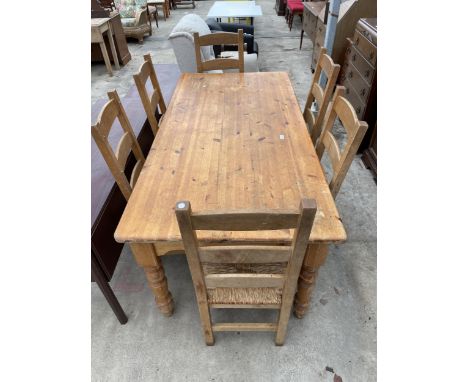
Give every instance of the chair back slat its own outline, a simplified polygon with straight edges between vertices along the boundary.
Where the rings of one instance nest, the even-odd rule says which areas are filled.
[[[332,177],[329,183],[331,193],[335,198],[338,193],[355,155],[364,137],[366,131],[368,127],[367,123],[359,120],[353,107],[348,100],[344,98],[345,88],[342,86],[337,86],[332,102],[324,122],[324,128],[317,142],[316,147],[317,154],[320,160],[326,150],[330,160],[333,171]],[[343,150],[340,150],[337,142],[332,133],[336,118],[339,118],[347,134],[347,140]]]
[[[305,109],[303,114],[305,122],[308,127],[312,141],[312,142],[316,142],[320,134],[320,133],[319,129],[313,129],[312,127],[314,126],[315,122],[315,117],[313,113],[310,109]]]
[[[320,108],[322,107],[324,100],[324,92],[323,90],[318,83],[316,83],[312,85],[312,92],[313,96],[319,107]],[[305,109],[308,111],[310,111],[310,109]]]
[[[165,113],[166,109],[165,103],[151,58],[149,53],[144,55],[144,62],[140,67],[138,73],[134,74],[133,77],[146,114],[154,135],[156,135],[159,128],[159,124],[156,115],[158,113],[162,115]],[[146,84],[149,77],[153,90],[149,96],[147,91]]]
[[[156,112],[161,100],[161,98],[158,92],[154,91],[150,98],[151,109],[155,111],[154,113],[156,113]]]
[[[223,45],[237,45],[239,41],[237,33],[229,32],[218,32],[214,33],[211,33],[198,37],[198,46]]]
[[[323,128],[322,126],[327,110],[330,99],[337,80],[340,69],[340,65],[334,63],[331,57],[326,54],[327,52],[326,48],[322,47],[320,51],[320,54],[318,62],[316,66],[308,96],[303,113],[313,143],[316,144],[316,140],[320,135]],[[310,109],[314,101],[317,101],[318,107],[317,116],[313,119],[307,116],[313,112]],[[322,73],[326,76],[327,80],[324,90],[319,82]]]
[[[145,60],[141,65],[139,69],[139,72],[136,74],[134,74],[138,76],[145,82],[150,77],[151,69],[151,62]]]
[[[95,127],[99,132],[103,137],[107,138],[110,132],[112,125],[118,116],[119,110],[118,103],[111,98],[103,107],[100,113],[97,118],[97,122],[96,122]]]
[[[281,211],[250,210],[236,211],[202,212],[192,213],[189,201],[183,201],[176,203],[176,215],[195,289],[206,343],[214,344],[213,331],[229,330],[234,327],[240,330],[276,330],[276,344],[283,344],[301,266],[304,258],[317,208],[315,201],[303,198],[298,211],[285,210]],[[244,245],[226,242],[223,246],[199,246],[196,230],[228,231],[275,230],[278,229],[295,229],[291,246],[268,245],[264,243]],[[242,307],[279,309],[278,323],[251,324],[246,323],[242,324],[226,323],[213,325],[211,321],[210,308]]]
[[[330,131],[324,133],[322,138],[322,142],[327,153],[330,159],[331,165],[335,174],[340,168],[341,156],[340,149],[338,143],[335,138]]]
[[[215,70],[238,69],[240,73],[244,72],[244,49],[243,30],[239,28],[237,33],[226,32],[212,33],[206,35],[200,36],[198,32],[194,32],[194,41],[197,70],[200,74],[206,71]],[[217,58],[205,61],[202,60],[201,51],[201,46],[210,46],[213,45],[237,45],[238,59],[228,58]]]
[[[235,211],[231,212],[225,211],[212,212],[194,213],[191,217],[194,230],[214,230],[237,231],[275,230],[282,229],[288,229],[296,227],[299,214],[295,211],[263,211],[239,212]]]
[[[140,160],[138,160],[134,167],[131,175],[130,184],[131,188],[133,189],[135,185],[141,171],[143,167],[144,163],[144,161]]]
[[[239,61],[238,59],[228,58],[219,58],[215,59],[203,62],[203,71],[220,70],[235,69],[239,68]]]
[[[118,162],[121,167],[124,167],[128,158],[129,155],[132,148],[133,142],[130,135],[126,132],[125,132],[123,136],[121,138],[118,144],[116,151],[116,157]]]
[[[291,250],[291,246],[267,246],[252,245],[248,246],[223,246],[201,247],[199,250],[200,259],[202,263],[222,263],[226,264],[233,263],[247,264],[266,263],[277,263],[289,261]]]
[[[116,90],[107,93],[110,99],[104,106],[97,119],[96,124],[91,126],[91,132],[95,142],[108,166],[119,188],[127,201],[130,196],[138,175],[145,160],[143,153],[131,126]],[[123,134],[119,142],[115,153],[108,140],[110,131],[113,125],[116,120],[118,120],[123,130]],[[132,151],[137,162],[132,171],[130,182],[125,175],[125,166]],[[138,174],[135,173],[135,167],[140,166]]]
[[[352,135],[355,133],[356,127],[360,123],[355,110],[350,103],[344,96],[344,92],[336,99],[335,106],[335,112],[342,122],[343,127],[346,129],[348,135]]]
[[[326,48],[321,47],[321,53],[319,57],[318,64],[321,69],[321,70],[325,72],[328,78],[332,76],[331,75],[335,69],[336,65],[333,60],[327,53]]]

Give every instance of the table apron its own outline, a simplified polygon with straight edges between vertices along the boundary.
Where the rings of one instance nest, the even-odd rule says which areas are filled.
[[[147,244],[152,244],[157,253],[158,257],[169,255],[184,253],[183,243],[181,242],[162,242],[144,243]],[[228,245],[271,245],[286,246],[291,245],[291,241],[277,242],[273,243],[270,241],[261,242],[263,241],[230,241],[220,240],[219,242],[211,241],[208,243],[201,241],[200,242],[201,245],[212,246],[217,246],[225,244]],[[325,245],[332,244],[337,244],[342,241],[334,241],[320,242],[312,241],[314,242],[309,242],[309,246],[316,244],[321,244]]]

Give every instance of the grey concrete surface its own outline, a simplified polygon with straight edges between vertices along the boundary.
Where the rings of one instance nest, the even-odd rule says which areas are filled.
[[[142,271],[136,264],[129,249],[125,246],[111,284],[129,319],[125,326],[120,325],[96,285],[91,286],[92,317],[92,381],[333,381],[335,374],[341,376],[343,381],[376,381],[376,251],[376,186],[369,172],[356,157],[336,201],[348,235],[348,241],[339,245],[331,245],[327,261],[320,271],[309,312],[301,321],[291,315],[286,342],[283,347],[275,347],[273,333],[216,333],[216,346],[208,347],[204,344],[193,287],[185,257],[180,255],[163,258],[170,289],[175,301],[175,314],[167,319],[158,312]],[[273,0],[259,0],[264,16],[255,20],[256,36],[260,49],[259,64],[261,71],[288,71],[300,104],[304,105],[311,78],[309,67],[311,59],[311,43],[305,39],[302,51],[299,51],[300,22],[298,17],[290,33],[283,18],[275,15]],[[113,77],[108,77],[104,65],[92,65],[92,102],[105,96],[108,90],[115,88],[124,96],[133,82],[131,75],[141,63],[143,54],[150,51],[155,63],[177,63],[167,38],[172,28],[184,13],[195,12],[205,18],[212,1],[198,2],[195,11],[189,8],[174,10],[167,21],[159,20],[159,29],[141,45],[129,41],[133,59]],[[271,311],[242,311],[215,311],[214,319],[225,320],[228,314],[233,314],[232,320],[272,320]],[[327,366],[335,372],[326,371]]]

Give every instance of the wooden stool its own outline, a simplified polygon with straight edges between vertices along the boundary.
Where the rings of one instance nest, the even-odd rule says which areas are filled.
[[[110,18],[91,18],[91,43],[99,43],[105,63],[107,69],[110,76],[113,76],[111,63],[109,58],[103,36],[103,32],[107,32],[107,34],[113,57],[114,63],[117,69],[120,69],[120,67],[114,42],[113,38],[112,29],[110,22],[109,23]]]

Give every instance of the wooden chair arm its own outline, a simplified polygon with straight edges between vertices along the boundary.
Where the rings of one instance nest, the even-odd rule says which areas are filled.
[[[148,23],[147,12],[147,10],[145,6],[143,9],[136,11],[135,20],[135,26],[138,26],[143,25]]]

